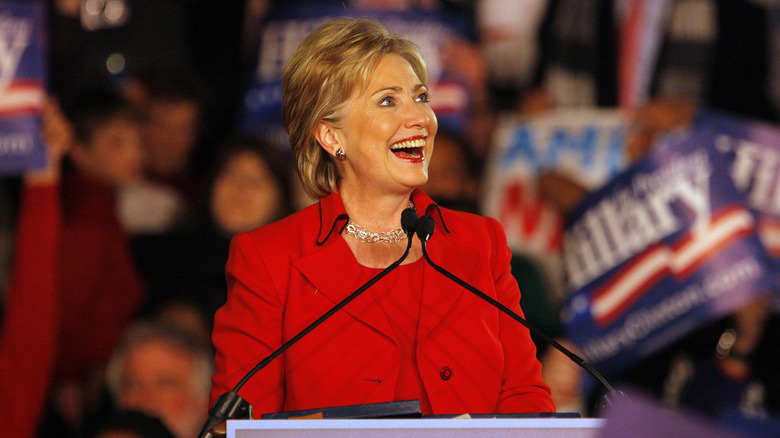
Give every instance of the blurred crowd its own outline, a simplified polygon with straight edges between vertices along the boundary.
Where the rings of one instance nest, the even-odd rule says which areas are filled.
[[[313,202],[301,190],[286,147],[270,118],[255,124],[259,85],[267,99],[285,53],[325,16],[317,11],[346,11],[419,25],[435,23],[447,32],[430,37],[430,28],[417,28],[432,72],[432,104],[442,122],[424,190],[442,206],[481,214],[485,163],[490,155],[498,120],[507,115],[529,119],[558,108],[618,107],[630,118],[633,129],[625,144],[627,161],[638,160],[660,135],[689,124],[698,108],[709,108],[770,123],[780,123],[780,2],[769,0],[364,0],[324,2],[253,0],[49,0],[48,10],[50,82],[42,133],[49,159],[45,168],[0,180],[0,296],[3,300],[0,339],[0,420],[16,436],[26,437],[195,436],[206,416],[213,355],[209,341],[213,314],[226,300],[224,268],[232,236],[277,220]],[[736,329],[739,354],[724,357],[703,372],[712,374],[704,384],[718,387],[711,399],[742,398],[761,364],[752,359],[778,352],[777,319],[763,299],[718,323]],[[716,341],[707,334],[697,335],[615,379],[642,387],[672,405],[685,405],[691,370],[704,355],[715,360]],[[556,314],[562,297],[548,292],[552,282],[534,260],[518,251],[513,263],[527,318],[567,345]],[[582,371],[539,342],[539,356],[559,410],[598,415],[598,394],[583,393]],[[565,216],[593,189],[558,171],[538,175],[539,192]],[[762,386],[752,391],[754,412],[779,416],[780,372],[762,369]],[[638,50],[637,34],[655,42],[653,50]],[[693,401],[690,407],[714,414],[720,407]],[[642,7],[655,21],[631,21]]]

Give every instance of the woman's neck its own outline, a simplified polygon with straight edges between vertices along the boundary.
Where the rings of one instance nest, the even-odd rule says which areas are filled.
[[[400,227],[402,210],[408,208],[411,192],[388,195],[380,195],[368,194],[363,191],[353,191],[348,188],[342,188],[340,194],[346,210],[351,222],[360,226],[370,232],[377,233],[385,233]],[[346,242],[359,264],[366,267],[375,268],[386,268],[403,254],[409,242],[405,239],[393,242],[380,242],[370,243],[362,242],[353,236],[344,233]],[[419,240],[413,240],[411,250],[403,265],[419,260],[422,256],[421,246]]]
[[[403,210],[409,207],[409,203],[411,192],[378,195],[361,190],[355,190],[345,187],[340,190],[340,195],[351,222],[355,223],[372,232],[385,232],[390,231],[400,226],[400,220]]]

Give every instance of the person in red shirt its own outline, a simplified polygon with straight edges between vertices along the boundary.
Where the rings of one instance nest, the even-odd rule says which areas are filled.
[[[438,122],[429,105],[427,71],[418,48],[409,41],[391,34],[375,21],[342,19],[326,23],[309,34],[287,63],[283,80],[283,116],[304,189],[319,202],[279,221],[234,237],[227,264],[228,302],[216,313],[213,340],[216,350],[216,371],[212,380],[211,401],[231,389],[254,365],[398,258],[411,243],[409,255],[398,268],[354,300],[260,371],[238,393],[253,406],[255,414],[358,404],[419,399],[423,414],[552,412],[556,410],[535,355],[536,350],[526,328],[434,270],[424,259],[419,238],[409,243],[400,225],[401,212],[408,208],[434,216],[436,233],[427,246],[431,259],[519,314],[520,289],[511,274],[510,255],[504,232],[495,220],[438,207],[419,187],[426,183]]]
[[[15,362],[16,371],[1,374],[15,379],[17,385],[32,385],[43,393],[36,392],[36,406],[45,401],[50,382],[54,411],[65,423],[54,428],[68,427],[79,431],[85,411],[97,396],[102,369],[123,331],[133,320],[144,299],[143,287],[129,253],[125,234],[117,220],[114,191],[120,186],[141,177],[143,159],[140,129],[135,113],[131,106],[114,92],[96,91],[83,94],[72,106],[63,105],[65,117],[52,124],[51,118],[44,118],[44,131],[72,132],[51,136],[70,143],[60,179],[60,152],[50,152],[49,176],[28,179],[23,191],[13,272],[16,279],[8,305],[2,337],[6,343],[35,350],[30,354],[13,348],[8,362]],[[31,289],[36,291],[35,302],[38,308],[28,316],[29,306],[18,304]],[[43,367],[38,381],[28,374],[32,364]],[[15,327],[21,323],[18,318],[26,319],[28,333]],[[40,337],[41,341],[29,342],[30,336]],[[30,318],[41,314],[40,324]]]
[[[53,100],[44,107],[42,137],[47,148],[47,164],[44,169],[30,171],[23,177],[22,200],[18,213],[10,281],[0,328],[0,396],[0,422],[8,435],[23,438],[35,436],[44,409],[56,359],[59,313],[57,303],[57,264],[62,231],[60,226],[61,212],[56,186],[59,180],[61,159],[72,143],[72,132],[57,104]]]

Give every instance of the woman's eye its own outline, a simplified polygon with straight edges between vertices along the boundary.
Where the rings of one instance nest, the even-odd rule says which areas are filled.
[[[385,96],[387,97],[382,98],[379,103],[382,106],[389,106],[393,105],[394,99],[393,101],[393,97],[389,96]]]
[[[427,92],[425,92],[418,95],[416,100],[419,102],[430,102],[430,94]]]

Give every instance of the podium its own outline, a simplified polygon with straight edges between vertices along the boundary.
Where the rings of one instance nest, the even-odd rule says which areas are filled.
[[[418,418],[414,419],[345,419],[261,420],[228,420],[227,425],[227,438],[292,437],[312,438],[317,437],[341,437],[350,438],[363,437],[380,438],[403,437],[450,438],[456,437],[471,438],[491,438],[511,436],[533,438],[597,438],[604,423],[604,419],[590,418]]]

